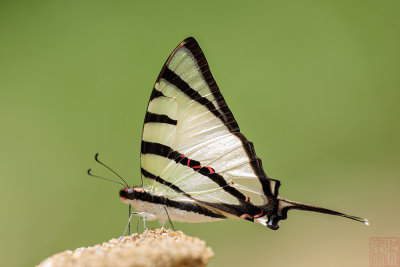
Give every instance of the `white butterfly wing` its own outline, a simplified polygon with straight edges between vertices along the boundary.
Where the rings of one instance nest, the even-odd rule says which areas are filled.
[[[187,38],[173,52],[166,62],[158,78],[153,90],[148,107],[143,130],[141,158],[142,177],[145,182],[144,186],[155,194],[162,195],[171,199],[183,199],[190,200],[220,208],[239,216],[247,202],[259,207],[267,207],[271,199],[277,196],[279,181],[268,178],[262,168],[261,161],[256,155],[252,144],[240,132],[239,127],[220,92],[212,76],[203,53],[194,38]]]

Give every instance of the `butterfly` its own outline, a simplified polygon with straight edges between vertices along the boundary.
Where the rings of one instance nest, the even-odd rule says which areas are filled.
[[[284,199],[279,194],[280,181],[267,176],[263,169],[261,160],[257,157],[253,144],[241,133],[239,126],[220,91],[212,75],[204,54],[196,40],[191,37],[181,42],[173,51],[163,66],[152,91],[148,105],[143,127],[141,149],[141,172],[142,184],[139,188],[126,186],[119,194],[122,201],[133,207],[136,212],[149,220],[159,219],[162,225],[166,219],[181,222],[208,222],[232,218],[239,218],[266,226],[274,230],[279,229],[278,222],[287,218],[288,211],[293,209],[317,212],[340,216],[368,224],[366,219],[319,207]]]

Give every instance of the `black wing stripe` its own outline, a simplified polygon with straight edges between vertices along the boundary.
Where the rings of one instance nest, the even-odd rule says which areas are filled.
[[[153,154],[161,156],[170,159],[174,160],[180,157],[180,153],[173,150],[168,146],[158,143],[143,141],[142,139],[141,149],[141,153],[144,154]]]
[[[161,205],[165,205],[168,207],[174,208],[185,211],[197,213],[206,216],[213,218],[218,218],[225,219],[226,217],[219,213],[214,212],[199,205],[195,203],[191,203],[187,201],[175,201],[162,196],[154,195],[150,193],[145,191],[141,192],[135,192],[131,194],[124,192],[122,196],[128,199],[134,200],[137,199],[151,203]]]
[[[145,118],[144,124],[151,122],[160,123],[164,123],[168,124],[175,125],[177,124],[177,120],[174,120],[169,117],[169,116],[162,114],[157,114],[149,112],[147,112]]]
[[[193,100],[204,106],[217,117],[225,124],[225,119],[214,105],[211,101],[204,97],[200,95],[197,91],[192,88],[174,72],[167,67],[166,67],[163,72],[161,77],[169,83],[173,85],[178,89],[184,93]]]
[[[151,94],[149,102],[150,102],[154,99],[162,96],[165,96],[163,93],[154,88],[153,89],[152,94]]]
[[[184,162],[180,160],[182,154],[165,145],[157,143],[142,141],[141,150],[141,154],[153,154],[161,156],[175,161],[185,166],[188,166]],[[241,202],[245,203],[246,198],[245,195],[235,188],[229,185],[223,177],[219,174],[215,172],[213,173],[207,172],[206,168],[202,168],[197,172],[209,178],[216,183],[225,191],[236,197]]]

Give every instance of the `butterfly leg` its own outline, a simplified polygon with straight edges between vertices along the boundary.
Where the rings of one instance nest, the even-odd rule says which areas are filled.
[[[136,229],[136,233],[138,233],[139,229],[140,221],[143,221],[143,232],[147,229],[146,224],[146,213],[144,212],[132,212],[132,214],[140,215],[143,216],[139,218],[138,221]]]
[[[167,209],[165,205],[164,207],[165,211],[168,217],[169,222],[174,232],[175,231],[176,231],[172,222],[172,220],[171,220]]]
[[[140,219],[142,218],[139,218],[137,222],[136,233],[138,233],[139,229]]]
[[[119,238],[122,239],[123,235],[124,237],[126,232],[128,229],[128,235],[130,235],[130,224],[132,217],[133,214],[134,216],[135,212],[131,212],[129,216],[128,222],[121,237]]]
[[[146,223],[146,217],[144,214],[142,218],[143,222],[144,231],[147,230]]]
[[[132,215],[131,212],[131,207],[132,207],[129,203],[129,213],[128,217],[129,215],[128,219],[129,217],[128,222],[128,235],[130,235],[131,226],[130,219]]]
[[[122,237],[121,235],[121,239],[125,235],[128,230],[128,235],[130,235],[130,228],[132,217],[132,215],[142,215],[142,218],[139,218],[138,223],[136,229],[136,233],[138,233],[139,226],[140,222],[140,220],[143,220],[144,224],[143,232],[146,228],[146,223],[145,219],[147,214],[143,212],[138,212],[132,211],[131,213],[130,211],[128,222],[125,228]]]

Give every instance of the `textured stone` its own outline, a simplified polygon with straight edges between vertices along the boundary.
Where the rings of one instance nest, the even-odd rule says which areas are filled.
[[[37,266],[44,267],[74,266],[119,266],[123,267],[172,266],[182,267],[191,266],[195,267],[200,266],[206,266],[207,262],[213,255],[211,248],[207,247],[204,241],[197,238],[186,236],[181,231],[176,232],[164,229],[153,229],[145,231],[143,234],[134,234],[130,236],[126,236],[86,248],[78,248],[73,251],[69,250],[53,255],[42,262]]]

